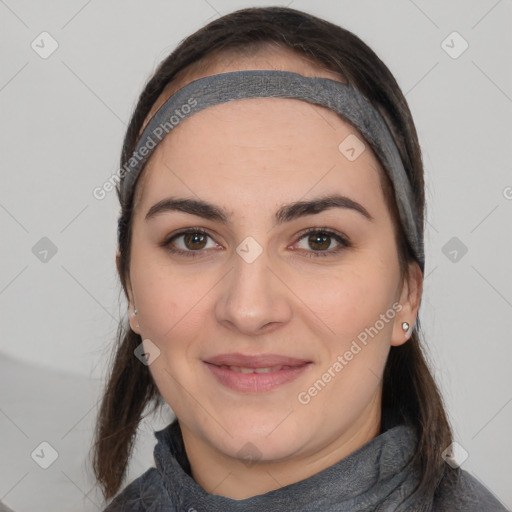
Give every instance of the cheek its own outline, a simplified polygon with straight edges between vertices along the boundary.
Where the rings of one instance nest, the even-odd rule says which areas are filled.
[[[329,281],[331,288],[330,293],[319,293],[312,298],[314,304],[310,307],[318,312],[323,321],[334,333],[323,339],[326,352],[318,371],[311,382],[313,386],[316,378],[329,383],[327,391],[317,403],[318,407],[329,409],[332,404],[344,403],[343,411],[353,411],[349,415],[361,409],[375,393],[378,387],[389,350],[394,321],[397,309],[393,294],[392,280],[384,277],[380,271],[372,273],[368,266],[365,271],[360,273],[355,271]],[[324,412],[328,417],[336,417],[339,411],[335,408]]]
[[[144,250],[141,244],[135,243],[132,251],[130,271],[130,277],[138,310],[138,318],[142,336],[160,342],[170,334],[180,318],[184,316],[187,305],[187,296],[183,292],[183,283],[178,279],[178,275],[172,272],[170,268],[162,264],[160,260],[148,250]]]
[[[387,278],[379,271],[366,266],[364,271],[345,272],[342,277],[330,279],[330,293],[320,293],[315,297],[316,303],[312,308],[316,307],[324,321],[334,333],[324,339],[326,354],[319,371],[323,374],[314,375],[323,381],[330,380],[329,389],[318,403],[318,407],[334,403],[345,403],[344,410],[360,411],[361,404],[367,403],[378,387],[389,350],[394,320],[396,313],[391,276]],[[333,410],[325,413],[329,415],[339,414]],[[330,371],[334,378],[324,374]]]
[[[373,268],[368,263],[359,267],[345,268],[342,273],[332,273],[321,278],[316,278],[313,287],[304,283],[298,295],[305,298],[304,303],[323,321],[323,325],[329,328],[330,334],[329,338],[337,341],[354,339],[364,329],[374,325],[377,320],[391,308],[394,301],[393,272],[385,273],[380,267]],[[391,324],[387,323],[383,331],[390,330]]]
[[[138,317],[141,337],[152,341],[158,347],[161,356],[151,364],[150,369],[157,384],[160,389],[170,390],[170,396],[176,395],[177,390],[170,375],[185,375],[187,379],[194,374],[193,369],[205,340],[205,326],[208,318],[212,318],[212,299],[219,276],[212,272],[200,272],[192,265],[178,269],[164,261],[161,255],[156,252],[150,257],[140,249],[135,251],[132,257],[131,277],[139,310]]]
[[[187,395],[179,383],[184,382],[194,374],[191,363],[196,359],[193,351],[197,348],[194,339],[201,334],[200,320],[206,314],[200,309],[203,304],[200,300],[211,287],[201,279],[191,277],[187,278],[182,274],[176,272],[156,258],[153,262],[134,251],[132,258],[131,277],[133,288],[136,292],[136,299],[138,303],[140,332],[142,339],[148,339],[158,347],[159,354],[149,366],[149,370],[162,396],[175,412],[179,412],[181,416],[186,417],[185,412],[191,407],[186,399]]]

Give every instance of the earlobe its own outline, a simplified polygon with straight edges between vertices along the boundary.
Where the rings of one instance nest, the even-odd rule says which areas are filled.
[[[399,346],[407,342],[413,333],[421,301],[423,279],[423,275],[417,263],[414,262],[409,264],[408,274],[404,280],[399,301],[402,307],[399,313],[396,317],[392,335],[391,346]]]
[[[140,327],[138,321],[137,315],[138,311],[130,303],[129,310],[129,321],[131,329],[131,330],[140,335]]]
[[[140,335],[140,328],[137,315],[138,314],[133,297],[133,293],[129,282],[127,285],[127,290],[129,303],[128,307],[130,328],[136,333]]]
[[[125,288],[127,296],[128,302],[129,323],[132,330],[136,333],[140,335],[140,328],[137,317],[137,309],[136,309],[132,290],[130,281],[128,278],[127,280]],[[122,282],[122,278],[120,268],[120,259],[121,257],[119,251],[117,251],[116,256],[116,265],[118,273]]]

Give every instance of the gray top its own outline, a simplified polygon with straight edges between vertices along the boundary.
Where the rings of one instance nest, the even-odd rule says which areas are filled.
[[[236,500],[208,493],[192,479],[179,425],[176,421],[155,434],[158,441],[154,451],[156,468],[151,468],[124,489],[103,512],[272,512],[276,511],[295,512],[400,512],[404,511],[423,512],[500,512],[507,511],[483,485],[466,471],[446,466],[447,471],[434,497],[419,495],[413,491],[419,476],[410,463],[415,450],[415,430],[407,425],[397,425],[387,430],[347,457],[330,467],[304,480],[264,494],[241,500]]]

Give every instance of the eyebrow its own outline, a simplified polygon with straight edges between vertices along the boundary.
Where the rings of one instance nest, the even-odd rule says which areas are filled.
[[[305,201],[299,201],[287,204],[279,208],[274,215],[274,225],[279,225],[309,215],[317,214],[323,211],[334,208],[341,208],[356,211],[369,221],[375,220],[366,209],[359,203],[345,196],[339,195],[329,195],[329,196],[317,198]],[[225,224],[229,224],[229,216],[226,210],[203,200],[170,197],[162,200],[152,206],[148,211],[145,217],[146,221],[165,212],[176,211],[182,212]]]

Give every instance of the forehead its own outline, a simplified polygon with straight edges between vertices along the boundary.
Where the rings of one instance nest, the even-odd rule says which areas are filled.
[[[320,64],[285,46],[262,42],[255,47],[218,50],[207,55],[201,59],[192,63],[178,73],[170,83],[166,85],[147,115],[141,128],[140,133],[151,118],[174,92],[193,81],[206,76],[241,70],[264,70],[268,69],[289,71],[297,73],[307,77],[318,77],[345,82],[344,78],[334,71],[323,68]]]
[[[170,195],[197,196],[223,206],[247,212],[249,207],[256,211],[262,206],[275,210],[277,204],[313,195],[340,192],[359,202],[372,200],[375,215],[382,214],[379,210],[383,205],[378,163],[371,149],[354,127],[332,111],[300,100],[269,98],[258,98],[231,102],[210,107],[191,116],[174,128],[155,150],[143,173],[142,182],[138,184],[138,204],[146,211],[156,202]],[[365,148],[353,161],[344,153],[346,140],[352,138]]]

